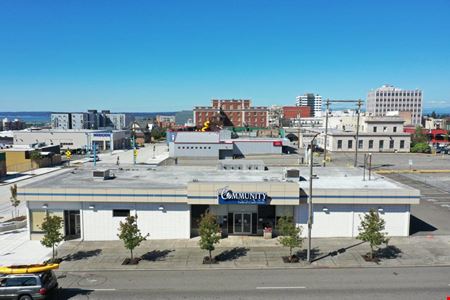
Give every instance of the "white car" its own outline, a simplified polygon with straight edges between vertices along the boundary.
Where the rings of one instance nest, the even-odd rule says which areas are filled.
[[[100,159],[98,155],[95,155],[95,156],[91,154],[89,157],[89,161],[92,162],[94,161],[94,157],[95,158],[95,162],[96,161],[100,161]]]

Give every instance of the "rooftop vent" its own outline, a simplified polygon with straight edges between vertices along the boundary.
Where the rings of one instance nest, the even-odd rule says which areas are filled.
[[[100,179],[104,180],[113,179],[115,176],[111,173],[109,169],[104,169],[106,170],[95,170],[93,171],[93,175],[94,179]]]
[[[299,178],[300,176],[300,171],[297,169],[290,169],[286,171],[286,178]]]

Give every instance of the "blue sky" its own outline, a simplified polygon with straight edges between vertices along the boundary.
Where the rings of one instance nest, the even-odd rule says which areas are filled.
[[[450,107],[450,0],[416,1],[267,1],[263,0],[209,1],[112,1],[37,1],[3,0],[0,4],[0,111],[17,110],[84,110],[89,108],[108,109],[116,111],[171,111],[191,108],[195,105],[208,105],[211,98],[252,98],[255,105],[294,104],[295,96],[308,92],[318,93],[327,98],[365,98],[369,90],[387,82],[403,88],[420,88],[424,90],[426,108]]]

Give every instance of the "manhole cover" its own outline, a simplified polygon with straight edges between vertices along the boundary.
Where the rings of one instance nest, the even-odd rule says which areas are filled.
[[[81,287],[95,287],[100,285],[106,282],[107,280],[107,278],[103,276],[91,274],[89,274],[85,276],[78,281],[78,285]]]

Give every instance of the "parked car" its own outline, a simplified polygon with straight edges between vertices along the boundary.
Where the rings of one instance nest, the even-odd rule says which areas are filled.
[[[52,270],[34,274],[16,274],[0,275],[0,299],[14,299],[23,300],[46,299],[51,299],[55,298],[58,286],[57,278]]]
[[[100,161],[100,159],[98,155],[95,155],[95,157],[92,153],[89,157],[89,161],[92,162],[94,161],[94,157],[96,161]]]

